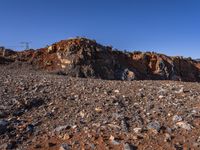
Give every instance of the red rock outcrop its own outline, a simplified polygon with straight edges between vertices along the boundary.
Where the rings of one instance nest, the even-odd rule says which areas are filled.
[[[35,51],[31,50],[22,52],[14,53],[8,56],[9,59],[14,59],[16,60],[29,62],[38,68],[50,71],[54,71],[76,77],[86,77],[106,79],[115,80],[134,80],[136,79],[141,80],[145,79],[150,80],[168,80],[195,81],[200,81],[200,63],[191,59],[187,59],[180,57],[168,57],[168,56],[151,52],[141,53],[143,52],[124,52],[120,51],[112,50],[112,47],[105,46],[99,45],[96,41],[83,38],[74,38],[76,39],[63,40],[59,42],[55,43],[48,47],[40,49]]]

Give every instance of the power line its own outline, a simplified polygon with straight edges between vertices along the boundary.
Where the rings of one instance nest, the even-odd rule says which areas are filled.
[[[25,50],[29,50],[30,48],[30,43],[32,42],[21,42],[21,44],[23,44],[25,48]]]

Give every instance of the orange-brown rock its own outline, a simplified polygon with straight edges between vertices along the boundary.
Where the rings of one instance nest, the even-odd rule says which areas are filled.
[[[51,46],[33,51],[33,50],[15,53],[9,55],[9,59],[13,59],[22,61],[26,61],[41,69],[52,71],[61,72],[68,75],[78,77],[86,77],[106,79],[115,80],[133,80],[137,79],[140,80],[145,79],[150,80],[171,80],[194,81],[200,81],[200,63],[194,60],[181,57],[169,57],[165,55],[159,54],[152,52],[148,52],[144,53],[140,52],[125,52],[114,50],[113,51],[111,47],[99,45],[96,41],[83,38],[74,38],[76,39],[63,40],[59,42],[52,44]]]

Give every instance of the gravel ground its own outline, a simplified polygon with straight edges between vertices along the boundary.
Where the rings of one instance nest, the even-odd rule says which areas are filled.
[[[56,149],[60,150],[81,149],[122,149],[126,150],[135,149],[155,150],[162,149],[172,149],[176,150],[187,149],[200,149],[200,84],[198,83],[167,81],[114,81],[93,79],[75,78],[37,71],[25,65],[21,66],[9,65],[11,66],[0,66],[0,149],[22,149],[28,150],[35,149],[52,150]]]

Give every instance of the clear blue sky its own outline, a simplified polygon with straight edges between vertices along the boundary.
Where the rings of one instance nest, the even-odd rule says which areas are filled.
[[[11,46],[18,46],[21,41],[31,41],[31,48],[39,48],[63,39],[78,36],[85,36],[89,38],[96,39],[99,43],[107,45],[112,45],[114,48],[130,50],[155,51],[169,55],[177,55],[190,56],[194,58],[200,57],[200,0],[0,0],[0,45]]]

